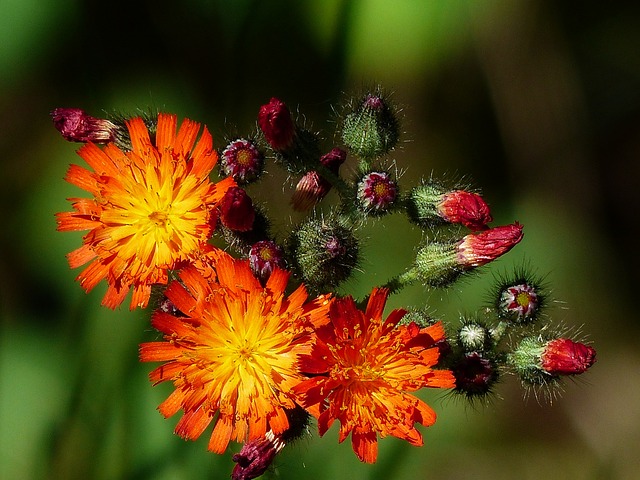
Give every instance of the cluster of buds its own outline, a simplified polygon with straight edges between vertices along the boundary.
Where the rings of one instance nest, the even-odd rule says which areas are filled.
[[[541,280],[521,269],[501,279],[491,292],[491,304],[445,327],[425,314],[426,305],[412,311],[396,310],[382,321],[385,298],[414,283],[430,289],[447,287],[501,257],[522,242],[523,226],[518,222],[495,226],[488,204],[475,188],[428,178],[409,188],[401,187],[392,156],[400,138],[400,109],[378,88],[350,100],[340,112],[336,144],[321,146],[321,137],[300,123],[283,100],[273,98],[258,109],[256,133],[229,139],[215,152],[207,129],[196,144],[199,125],[187,120],[176,134],[175,117],[164,114],[142,119],[97,119],[78,109],[57,109],[52,113],[54,124],[65,139],[85,143],[79,152],[96,173],[72,165],[66,179],[102,200],[73,199],[74,212],[58,214],[59,230],[90,230],[81,248],[68,255],[72,267],[94,261],[78,278],[87,291],[104,278],[109,286],[103,304],[115,308],[132,289],[131,308],[146,307],[152,288],[161,292],[152,325],[165,334],[169,344],[147,343],[140,347],[142,361],[172,361],[170,369],[157,369],[150,375],[156,383],[173,378],[178,392],[159,408],[166,417],[182,409],[185,414],[175,432],[194,440],[215,417],[217,422],[209,448],[219,454],[232,438],[246,443],[234,457],[233,479],[250,479],[262,475],[282,448],[307,432],[310,415],[317,417],[321,435],[337,417],[342,422],[341,441],[353,430],[353,449],[362,461],[375,462],[377,435],[393,434],[419,445],[421,436],[412,427],[417,420],[428,426],[436,417],[417,399],[409,406],[399,406],[418,385],[446,388],[468,400],[486,399],[506,372],[517,375],[525,387],[554,387],[565,377],[582,374],[596,361],[594,348],[562,336],[549,334],[546,289]],[[416,255],[404,272],[387,280],[358,303],[343,292],[355,269],[362,268],[361,227],[391,213],[400,214],[423,231],[423,241],[413,247]],[[390,411],[372,427],[361,408],[329,404],[345,397],[334,393],[342,385],[373,375],[366,388],[378,389],[378,375],[370,371],[393,353],[413,362],[411,368],[383,369],[401,389],[394,410],[409,412],[409,418],[395,418]],[[221,405],[213,396],[233,388],[232,383],[205,391],[207,382],[215,382],[213,368],[233,380],[235,366],[253,363],[267,343],[287,353],[268,355],[269,361],[299,361],[280,366],[277,375],[272,372],[249,382],[276,396],[254,407],[236,391],[237,413],[203,412],[199,405]],[[283,189],[293,210],[304,214],[275,217],[260,185],[268,161],[285,169],[294,183]],[[196,359],[198,342],[216,342],[216,352],[227,352],[233,359],[221,363],[211,355]],[[253,367],[237,374],[241,379],[270,364],[264,359]],[[294,335],[285,341],[260,341],[260,335]],[[197,335],[204,321],[219,322],[201,338]],[[212,183],[209,174],[219,157],[219,183]],[[133,181],[108,179],[132,168]],[[297,288],[287,300],[282,299],[287,281]],[[202,385],[205,393],[190,393],[190,385]],[[356,362],[332,378],[339,365]],[[251,319],[272,326],[252,328]],[[357,356],[367,354],[365,372]],[[336,194],[330,205],[324,205],[332,189]],[[317,298],[304,304],[308,293]],[[421,372],[419,381],[408,372]],[[367,304],[364,314],[356,307]],[[250,428],[262,428],[258,436]],[[271,227],[286,225],[280,232]]]

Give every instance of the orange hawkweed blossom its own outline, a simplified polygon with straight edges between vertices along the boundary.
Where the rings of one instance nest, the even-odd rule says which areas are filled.
[[[425,387],[454,388],[455,381],[451,371],[434,369],[439,357],[439,351],[435,343],[444,338],[444,329],[440,323],[420,329],[414,322],[407,325],[397,325],[406,311],[399,309],[393,311],[384,322],[382,317],[388,293],[387,289],[374,289],[364,312],[360,311],[351,297],[334,300],[330,308],[331,323],[317,329],[317,340],[311,352],[300,358],[301,370],[312,376],[294,388],[298,401],[318,419],[319,434],[323,436],[336,419],[340,420],[339,442],[343,442],[351,432],[353,450],[362,462],[375,463],[377,456],[377,436],[393,435],[415,445],[423,445],[422,437],[415,427],[416,422],[428,427],[436,421],[436,414],[426,403],[409,393]]]
[[[145,343],[140,346],[141,361],[165,362],[149,375],[154,383],[172,381],[176,389],[158,408],[166,418],[183,409],[184,414],[176,426],[175,433],[186,439],[197,439],[211,423],[215,424],[208,447],[211,452],[223,453],[231,440],[239,442],[252,441],[263,437],[270,431],[276,436],[287,430],[289,423],[285,410],[296,407],[290,390],[304,378],[297,368],[298,356],[310,353],[313,329],[328,322],[329,297],[323,296],[308,302],[305,286],[301,286],[288,296],[284,294],[290,273],[276,268],[269,277],[264,287],[252,273],[248,262],[235,259],[222,252],[217,257],[214,277],[205,278],[193,265],[180,271],[180,282],[172,282],[164,293],[178,311],[175,316],[159,309],[153,314],[152,325],[164,334],[165,341]]]
[[[142,118],[132,118],[127,123],[133,150],[124,152],[111,142],[102,149],[92,143],[86,144],[77,152],[94,171],[72,164],[66,176],[67,181],[92,194],[93,198],[71,198],[73,212],[57,213],[58,231],[89,231],[84,237],[82,246],[67,256],[72,269],[91,262],[76,278],[87,293],[105,278],[108,285],[102,304],[113,309],[122,303],[129,290],[134,289],[129,308],[147,307],[153,284],[167,284],[169,270],[194,260],[210,248],[207,243],[213,228],[215,209],[228,188],[236,184],[230,178],[214,184],[209,179],[209,174],[219,158],[213,147],[212,138],[206,127],[197,142],[201,124],[185,119],[177,131],[177,116],[160,113],[154,142]]]

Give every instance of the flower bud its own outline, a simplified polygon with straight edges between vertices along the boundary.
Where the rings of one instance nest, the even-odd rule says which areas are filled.
[[[499,372],[496,363],[491,359],[478,352],[467,352],[455,360],[450,367],[456,380],[456,384],[455,391],[470,398],[475,397],[484,396],[490,393],[492,387],[497,381],[499,377]]]
[[[262,475],[269,468],[275,457],[285,446],[285,442],[278,436],[274,435],[270,429],[264,437],[260,437],[246,442],[239,453],[233,455],[232,459],[236,464],[233,469],[231,476],[232,480],[249,480],[254,479]]]
[[[285,268],[285,263],[283,250],[274,242],[270,240],[263,240],[256,243],[251,247],[249,255],[249,261],[251,269],[256,277],[262,281],[266,281],[276,267],[283,269]]]
[[[457,246],[458,263],[465,268],[473,268],[481,266],[492,261],[506,253],[523,239],[522,224],[516,223],[504,226],[492,228],[478,233],[466,235]]]
[[[273,97],[270,102],[260,107],[258,115],[258,124],[268,144],[275,150],[281,152],[293,147],[295,132],[295,125],[289,109],[286,104],[277,98]]]
[[[89,115],[83,110],[76,108],[57,108],[51,112],[51,114],[55,127],[66,140],[76,142],[108,143],[114,141],[120,127],[108,120],[96,118]]]
[[[490,330],[484,325],[476,321],[465,321],[458,331],[457,337],[459,345],[462,347],[465,352],[482,352],[490,349],[492,342],[492,338]]]
[[[360,209],[369,215],[381,215],[390,211],[398,197],[398,186],[396,181],[386,172],[369,172],[362,177],[357,184],[357,199]]]
[[[434,182],[428,182],[412,189],[407,202],[407,212],[410,219],[420,226],[430,228],[445,223],[455,223],[460,224],[472,230],[486,230],[488,223],[492,221],[489,208],[480,195],[460,189],[450,190]]]
[[[306,173],[300,180],[297,185],[291,201],[293,208],[298,211],[305,211],[311,208],[323,199],[330,190],[332,186],[330,182],[324,179],[317,171],[313,170]],[[332,172],[337,175],[341,164],[346,160],[347,152],[339,148],[334,148],[328,153],[324,155],[320,158],[320,163]]]
[[[452,223],[459,223],[472,230],[483,230],[487,228],[487,223],[491,222],[492,218],[490,214],[489,208],[480,195],[462,190],[456,190],[444,194],[441,200],[436,207],[439,215],[446,221]]]
[[[264,155],[252,141],[240,138],[229,143],[220,156],[220,167],[221,173],[225,176],[231,176],[239,184],[246,184],[254,181],[261,175],[264,164]]]
[[[559,338],[547,342],[541,356],[541,367],[548,373],[552,375],[575,375],[582,374],[594,364],[596,360],[596,351],[590,346],[564,338]]]
[[[369,93],[356,105],[352,109],[344,118],[342,128],[342,138],[344,142],[355,155],[368,159],[372,159],[388,153],[397,144],[399,137],[399,123],[395,109],[378,93]]]
[[[534,385],[543,385],[556,380],[561,376],[582,374],[596,362],[596,350],[589,346],[566,338],[559,338],[551,340],[546,340],[540,337],[527,337],[522,340],[513,353],[508,356],[508,362],[515,370],[525,384]]]
[[[255,217],[255,211],[251,199],[241,187],[232,187],[228,189],[220,203],[220,219],[223,225],[231,230],[242,232],[248,231],[252,229]]]
[[[359,242],[352,229],[333,217],[326,219],[309,219],[294,232],[290,244],[295,265],[297,271],[308,287],[320,291],[334,288],[349,277],[358,263],[359,257]]]

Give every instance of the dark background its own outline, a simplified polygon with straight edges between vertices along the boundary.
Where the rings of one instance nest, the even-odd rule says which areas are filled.
[[[104,289],[84,295],[64,257],[80,244],[80,234],[56,233],[54,213],[71,209],[66,198],[80,193],[62,180],[69,163],[82,162],[52,126],[48,113],[55,107],[80,107],[97,116],[156,108],[207,123],[219,144],[230,132],[251,132],[259,105],[276,95],[324,136],[327,151],[334,143],[333,107],[349,94],[380,83],[404,111],[402,145],[392,154],[405,186],[431,175],[464,175],[483,190],[498,225],[518,220],[525,225],[525,239],[513,252],[473,280],[442,293],[412,287],[390,301],[391,306],[429,304],[437,314],[455,323],[458,314],[479,309],[494,273],[527,261],[549,280],[555,302],[551,314],[555,322],[578,327],[599,351],[598,364],[578,382],[567,382],[564,394],[551,404],[524,397],[516,378],[506,378],[491,405],[471,407],[433,391],[423,396],[439,413],[438,423],[424,431],[425,447],[414,448],[392,438],[382,439],[377,466],[360,465],[348,444],[338,445],[335,427],[322,440],[314,436],[284,450],[270,478],[349,479],[509,478],[635,478],[640,439],[637,286],[638,159],[640,151],[640,6],[605,6],[600,2],[504,1],[239,1],[129,2],[0,0],[0,219],[0,478],[141,478],[158,479],[229,478],[232,451],[220,457],[206,452],[207,433],[197,442],[184,442],[171,433],[177,417],[166,421],[154,410],[171,388],[151,387],[146,377],[152,366],[137,364],[137,343],[154,338],[144,312],[110,311],[98,306]],[[391,217],[367,227],[364,269],[346,288],[359,295],[407,266],[420,235],[401,218]],[[255,198],[272,206],[286,203],[287,185],[254,190]],[[287,229],[289,213],[279,227]]]

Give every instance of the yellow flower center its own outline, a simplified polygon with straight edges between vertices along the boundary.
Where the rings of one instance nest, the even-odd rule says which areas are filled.
[[[519,306],[524,307],[528,307],[530,303],[530,297],[528,293],[526,292],[520,292],[516,297],[516,301]]]

